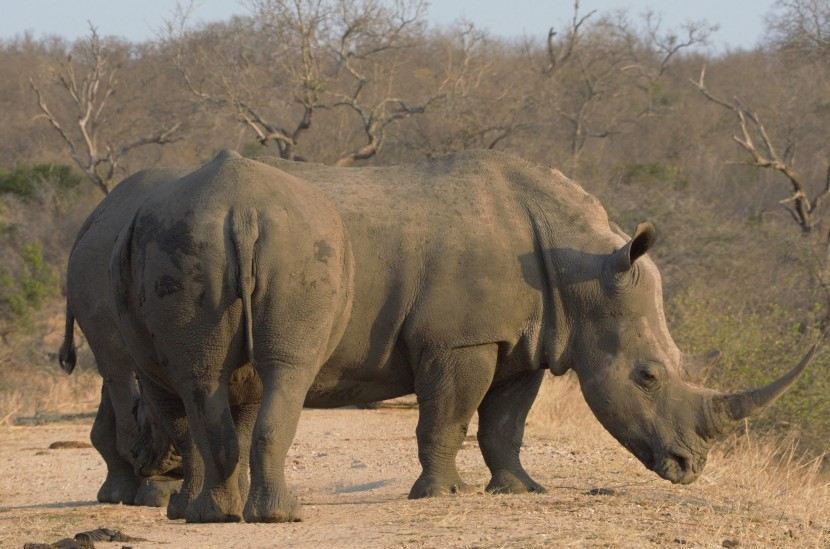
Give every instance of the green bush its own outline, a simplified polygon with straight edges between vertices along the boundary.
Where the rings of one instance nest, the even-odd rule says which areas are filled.
[[[652,186],[661,186],[679,190],[689,188],[689,178],[685,176],[677,166],[664,162],[650,162],[648,163],[627,163],[616,167],[613,171],[613,178],[624,185],[639,184],[647,187]]]
[[[25,322],[29,320],[32,312],[41,309],[45,299],[55,294],[58,286],[58,276],[55,268],[45,262],[43,255],[43,249],[40,241],[24,245],[21,255],[21,268],[18,273],[13,273],[6,268],[0,269],[0,300],[16,320]]]
[[[11,194],[24,199],[35,198],[44,187],[51,187],[60,194],[65,194],[80,187],[83,178],[72,171],[70,167],[62,164],[40,163],[31,165],[21,165],[11,170],[0,168],[0,193]]]
[[[700,291],[688,290],[667,301],[666,306],[667,314],[674,338],[683,351],[697,353],[719,348],[723,353],[722,359],[714,369],[707,386],[724,391],[735,391],[759,387],[772,381],[797,364],[810,345],[819,339],[818,319],[814,318],[797,317],[795,312],[779,306],[770,306],[760,310],[753,310],[730,302],[730,295],[701,295]],[[820,352],[793,388],[753,421],[754,425],[777,429],[799,426],[802,442],[816,451],[821,451],[830,428],[830,353]]]

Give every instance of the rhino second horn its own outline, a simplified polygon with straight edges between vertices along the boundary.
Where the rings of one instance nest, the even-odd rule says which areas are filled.
[[[790,388],[811,361],[818,347],[814,344],[798,365],[779,379],[762,388],[734,394],[716,396],[713,403],[713,409],[717,411],[714,415],[718,424],[725,426],[733,424],[758,412],[773,402]],[[720,429],[721,433],[726,429]]]
[[[714,350],[707,353],[699,355],[682,355],[682,363],[687,375],[692,383],[699,384],[704,384],[707,379],[712,368],[722,356],[722,352],[718,350]]]

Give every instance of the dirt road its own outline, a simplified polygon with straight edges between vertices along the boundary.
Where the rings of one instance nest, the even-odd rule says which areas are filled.
[[[406,496],[419,471],[414,434],[418,411],[395,409],[365,410],[304,410],[297,438],[289,456],[288,480],[305,506],[305,522],[279,525],[233,524],[192,525],[166,519],[162,509],[97,504],[94,497],[106,470],[94,448],[47,449],[56,441],[88,441],[90,422],[54,423],[40,427],[0,427],[0,463],[3,467],[0,491],[0,547],[22,547],[25,542],[52,542],[104,526],[145,541],[95,543],[96,547],[297,547],[318,549],[332,547],[497,547],[624,546],[719,547],[738,542],[740,547],[823,546],[830,541],[830,532],[813,519],[750,500],[752,495],[723,494],[723,480],[707,476],[689,487],[673,486],[650,473],[606,434],[547,438],[528,437],[522,459],[533,476],[551,491],[544,495],[492,496],[482,494],[411,501]],[[467,481],[483,487],[489,478],[474,438],[470,436],[459,455],[459,469]]]

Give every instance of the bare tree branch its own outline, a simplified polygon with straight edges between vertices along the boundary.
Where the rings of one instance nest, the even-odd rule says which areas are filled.
[[[554,39],[557,33],[553,27],[550,28],[547,39],[548,65],[543,71],[544,74],[551,75],[556,69],[564,64],[571,56],[580,39],[580,27],[598,10],[593,10],[580,18],[578,14],[579,10],[579,0],[575,0],[571,26],[568,30],[565,47],[557,52],[557,50]]]
[[[178,123],[154,133],[123,144],[116,144],[103,135],[106,124],[105,117],[110,98],[116,94],[119,65],[112,63],[105,44],[101,40],[95,27],[90,26],[90,36],[83,44],[84,63],[87,69],[79,75],[71,55],[55,69],[54,77],[56,82],[71,99],[77,115],[74,130],[68,129],[60,120],[68,118],[54,115],[41,89],[30,78],[30,86],[35,94],[42,115],[67,145],[71,157],[92,183],[104,194],[108,194],[114,184],[114,178],[123,158],[135,149],[152,144],[163,145],[174,141],[182,123]]]
[[[789,211],[803,232],[810,233],[815,225],[815,210],[828,191],[829,177],[824,191],[812,201],[808,197],[805,186],[796,170],[779,156],[765,126],[757,114],[746,106],[736,96],[731,103],[709,92],[705,84],[705,65],[701,71],[698,81],[691,81],[708,100],[730,110],[736,116],[741,134],[732,136],[733,140],[745,150],[752,158],[750,165],[779,172],[787,178],[791,186],[790,196],[780,202]]]

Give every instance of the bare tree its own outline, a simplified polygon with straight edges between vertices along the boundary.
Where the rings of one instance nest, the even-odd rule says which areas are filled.
[[[430,115],[417,121],[416,136],[410,139],[407,146],[428,157],[471,148],[490,149],[506,146],[507,142],[529,129],[538,92],[533,65],[523,57],[522,46],[514,46],[493,38],[469,22],[462,22],[454,28],[431,35],[428,47],[420,54],[444,62],[444,68],[435,76],[434,87],[443,94]]]
[[[343,165],[373,157],[382,149],[389,128],[395,123],[423,113],[437,101],[438,96],[416,95],[398,85],[396,79],[403,53],[411,47],[420,30],[426,4],[423,0],[399,0],[391,4],[377,0],[356,3],[345,0],[248,0],[253,17],[236,19],[230,26],[193,32],[186,28],[187,10],[180,12],[178,19],[168,26],[169,43],[173,45],[173,58],[192,94],[205,103],[232,109],[243,124],[251,130],[261,144],[275,144],[280,157],[301,160],[300,147],[319,113],[345,110],[351,114],[362,144],[351,144],[339,154],[335,163]]]
[[[30,78],[30,85],[36,96],[41,113],[66,144],[72,158],[90,180],[102,193],[109,194],[122,161],[133,150],[152,144],[163,145],[173,141],[181,124],[177,122],[143,136],[135,137],[127,141],[118,140],[109,130],[107,114],[119,84],[117,77],[121,65],[111,57],[106,43],[100,38],[95,27],[91,27],[89,37],[79,44],[77,54],[81,62],[76,62],[71,53],[53,69],[53,78],[59,88],[68,98],[75,115],[74,123],[71,114],[59,115],[51,108],[42,90]]]
[[[357,6],[351,2],[340,2],[337,6],[334,27],[337,31],[337,47],[332,50],[340,86],[331,92],[334,108],[346,107],[359,117],[364,143],[342,153],[335,164],[344,166],[373,157],[383,148],[389,126],[413,116],[422,114],[444,98],[440,91],[435,91],[422,98],[413,100],[407,99],[396,93],[403,91],[396,83],[399,69],[407,64],[402,52],[412,48],[427,4],[422,0],[411,3],[398,0],[390,8],[379,2],[367,2]]]
[[[738,122],[739,133],[731,137],[750,157],[745,164],[778,173],[783,176],[789,188],[788,197],[779,201],[806,237],[814,238],[821,251],[819,255],[820,270],[814,275],[823,289],[830,306],[830,233],[815,235],[822,219],[822,210],[830,191],[830,164],[825,173],[824,181],[820,185],[804,181],[793,166],[796,148],[793,142],[788,143],[781,152],[774,143],[760,116],[737,97],[727,100],[715,95],[705,85],[705,65],[697,81],[691,81],[706,99],[732,112]],[[830,324],[830,309],[828,309],[823,320],[826,325]]]
[[[766,25],[773,42],[786,51],[791,51],[799,55],[814,58],[826,58],[830,52],[830,2],[826,0],[781,0],[776,2],[775,6],[765,17]]]
[[[572,21],[561,39],[557,41],[557,31],[552,27],[548,34],[547,45],[547,58],[541,73],[547,78],[547,103],[552,105],[569,129],[570,154],[572,166],[577,166],[588,140],[607,138],[622,132],[643,117],[660,113],[659,83],[665,76],[672,60],[681,50],[704,43],[716,28],[703,21],[685,24],[680,31],[662,32],[660,18],[650,11],[644,15],[645,31],[641,31],[628,21],[622,12],[593,19],[594,10],[583,16],[579,15],[579,1],[575,0]]]

